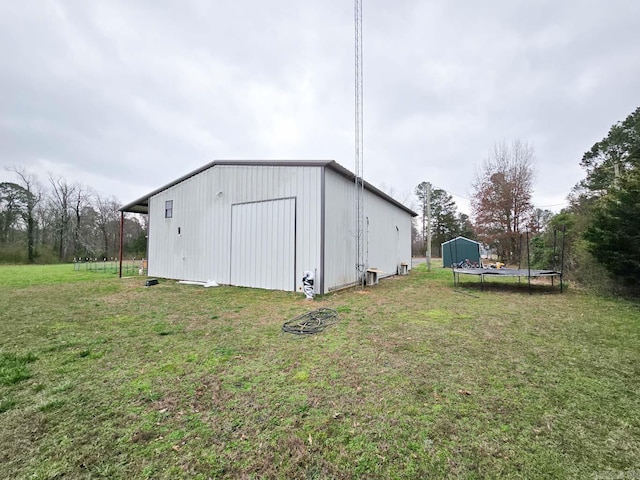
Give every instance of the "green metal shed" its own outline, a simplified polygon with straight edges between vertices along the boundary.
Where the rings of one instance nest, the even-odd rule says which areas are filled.
[[[480,243],[460,236],[441,244],[443,263],[443,267],[451,267],[454,263],[456,264],[466,260],[480,264]]]

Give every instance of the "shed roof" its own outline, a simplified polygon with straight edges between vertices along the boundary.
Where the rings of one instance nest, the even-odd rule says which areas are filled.
[[[481,245],[481,243],[477,241],[466,238],[466,237],[459,236],[447,241],[442,243],[441,245],[444,245],[448,243],[453,242],[457,240],[463,240],[469,242],[475,243],[476,244]]]
[[[339,174],[355,182],[355,175],[350,171],[333,160],[306,161],[298,160],[215,160],[159,188],[132,202],[121,207],[119,210],[123,212],[140,213],[148,213],[149,203],[149,199],[153,196],[198,174],[210,168],[227,165],[252,166],[272,166],[305,167],[310,166],[330,168]],[[398,207],[415,217],[418,214],[379,189],[364,180],[364,187],[368,190]]]

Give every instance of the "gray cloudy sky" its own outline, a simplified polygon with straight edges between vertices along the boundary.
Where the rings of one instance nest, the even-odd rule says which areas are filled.
[[[0,4],[0,167],[17,164],[46,177],[49,172],[85,184],[127,203],[214,159],[331,159],[354,170],[354,54],[353,2],[349,0],[242,0],[228,1],[192,0],[103,1],[4,0]],[[584,176],[578,164],[583,153],[640,104],[640,2],[636,0],[473,1],[363,0],[364,100],[364,176],[370,183],[391,185],[397,192],[411,192],[418,183],[426,180],[453,193],[468,197],[474,173],[496,141],[520,139],[535,145],[537,169],[534,203],[558,211],[573,185]],[[468,209],[465,199],[454,197],[463,212]],[[0,168],[0,181],[14,178]]]

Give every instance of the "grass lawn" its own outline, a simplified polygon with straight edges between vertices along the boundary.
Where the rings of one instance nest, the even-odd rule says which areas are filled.
[[[205,289],[162,280],[158,286],[144,287],[144,277],[118,279],[112,274],[73,271],[72,265],[39,267],[0,267],[0,478],[157,478],[310,478],[636,478],[640,473],[640,307],[630,302],[594,296],[571,289],[560,295],[557,289],[537,287],[531,296],[525,286],[491,284],[481,292],[473,278],[454,290],[449,270],[416,268],[406,277],[391,278],[363,291],[345,290],[308,302],[299,294],[227,287]],[[336,308],[339,322],[318,334],[301,337],[280,332],[283,322],[312,308]]]

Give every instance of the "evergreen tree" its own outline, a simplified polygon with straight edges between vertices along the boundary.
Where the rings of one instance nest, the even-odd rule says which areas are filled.
[[[639,107],[623,121],[612,126],[607,136],[602,140],[593,145],[589,151],[585,153],[581,161],[581,166],[585,169],[587,174],[586,178],[579,183],[576,190],[580,193],[598,197],[607,193],[611,187],[615,185],[618,179],[626,173],[640,168],[640,107]]]
[[[640,172],[637,168],[621,176],[616,187],[600,200],[596,206],[591,225],[587,229],[584,236],[589,243],[589,252],[625,285],[640,285]]]
[[[570,211],[576,222],[575,230],[579,235],[570,245],[578,255],[570,255],[570,265],[576,268],[577,277],[581,276],[579,270],[589,268],[588,260],[602,266],[620,286],[640,285],[640,108],[636,108],[625,120],[612,126],[605,138],[595,144],[582,158],[581,165],[586,171],[586,177],[574,189],[573,193],[570,197],[571,203]],[[607,280],[599,282],[605,285]]]
[[[437,256],[441,256],[440,245],[445,242],[458,235],[459,231],[459,225],[457,217],[457,206],[451,195],[441,189],[436,188],[432,190],[431,199],[431,212],[432,218],[431,222],[432,232],[432,250]]]

